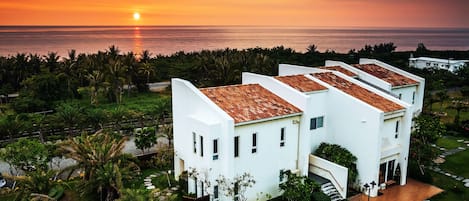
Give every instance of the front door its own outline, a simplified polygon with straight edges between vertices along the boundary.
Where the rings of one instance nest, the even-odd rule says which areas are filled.
[[[390,160],[380,164],[379,175],[379,184],[386,183],[394,179],[395,169],[395,160]]]

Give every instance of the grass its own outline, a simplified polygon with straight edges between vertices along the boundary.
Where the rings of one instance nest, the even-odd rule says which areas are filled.
[[[148,169],[143,169],[141,170],[141,174],[127,183],[126,185],[125,183],[125,187],[127,187],[135,189],[146,189],[144,185],[144,178],[145,178],[150,175],[161,171],[159,170],[154,168],[150,168]]]
[[[445,163],[441,164],[440,167],[444,170],[448,171],[448,172],[459,176],[463,176],[465,178],[469,178],[469,150],[465,150],[452,155],[445,158]]]
[[[469,201],[469,188],[465,187],[461,181],[457,181],[447,176],[435,172],[431,172],[433,179],[433,184],[446,191],[436,196],[431,199],[433,201],[451,201],[455,200],[462,201]],[[465,178],[469,178],[469,168],[467,168],[469,165],[469,150],[465,150],[457,153],[453,155],[447,156],[444,163],[440,165],[440,168],[445,171]],[[456,148],[461,146],[465,146],[464,143],[457,142],[458,139],[467,140],[467,138],[459,137],[446,136],[439,139],[436,144],[441,147],[445,148],[450,149]]]
[[[435,185],[445,190],[444,192],[439,194],[429,200],[436,201],[469,201],[469,188],[464,187],[462,182],[457,181],[444,175],[437,173],[431,172],[433,179],[433,185]]]
[[[459,137],[446,136],[438,139],[436,143],[439,147],[442,147],[448,149],[454,149],[464,145],[464,144],[456,141],[459,139],[467,140],[465,138]]]
[[[452,105],[451,102],[451,100],[446,100],[448,101],[444,101],[442,110],[440,111],[447,113],[447,115],[440,118],[443,123],[453,123],[457,112],[455,109],[447,108],[450,107]],[[460,112],[460,121],[469,120],[469,110],[464,111],[464,110]],[[432,104],[432,111],[435,112],[439,112],[440,110],[441,105],[440,102],[437,102]]]

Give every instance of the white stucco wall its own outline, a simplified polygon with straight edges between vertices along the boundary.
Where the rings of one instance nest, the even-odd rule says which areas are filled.
[[[253,201],[257,199],[257,194],[261,192],[270,194],[274,197],[281,195],[279,188],[279,182],[280,170],[289,170],[294,171],[296,168],[296,163],[298,142],[298,131],[300,116],[292,117],[235,127],[235,136],[239,136],[239,157],[229,156],[234,162],[234,176],[241,175],[246,172],[254,176],[255,185],[246,192],[249,201]],[[257,152],[252,154],[252,134],[257,133]],[[284,147],[280,146],[280,138],[281,128],[285,128],[285,142]],[[234,137],[228,139],[229,143],[234,150],[233,144]]]

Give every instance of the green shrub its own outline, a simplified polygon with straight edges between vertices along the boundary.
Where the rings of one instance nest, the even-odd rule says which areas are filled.
[[[314,193],[313,191],[311,198],[312,196],[311,201],[331,201],[330,197],[327,196],[327,195],[320,191],[315,191]]]

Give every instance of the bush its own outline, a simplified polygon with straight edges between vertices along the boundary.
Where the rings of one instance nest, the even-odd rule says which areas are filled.
[[[327,195],[320,191],[315,191],[314,193],[313,191],[311,198],[312,196],[311,201],[331,201],[330,197],[327,196]]]
[[[408,169],[408,176],[419,181],[426,183],[432,183],[433,181],[433,179],[431,175],[428,171],[423,174],[421,173],[420,169],[417,164],[418,163],[413,162],[409,162]]]
[[[14,112],[21,113],[37,112],[41,111],[51,109],[50,105],[47,105],[46,102],[29,96],[19,96],[18,98],[14,100],[12,104],[12,109],[16,111]]]

